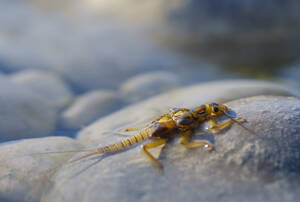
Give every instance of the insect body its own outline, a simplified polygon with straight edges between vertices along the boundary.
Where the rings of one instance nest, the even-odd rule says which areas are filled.
[[[149,140],[151,141],[142,145],[142,150],[152,161],[161,170],[163,166],[149,151],[149,149],[157,147],[161,145],[165,145],[167,141],[176,136],[181,136],[180,144],[189,148],[202,147],[206,147],[211,150],[214,146],[208,141],[189,142],[189,138],[195,129],[202,123],[207,120],[210,124],[209,131],[216,133],[228,127],[235,122],[239,123],[245,121],[241,118],[231,119],[222,123],[216,123],[215,118],[227,113],[229,110],[225,105],[221,104],[212,103],[210,104],[206,104],[192,109],[180,108],[171,109],[170,112],[159,117],[146,127],[141,130],[133,128],[126,129],[125,131],[140,131],[139,133],[120,142],[106,146],[97,148],[93,150],[89,150],[89,153],[70,162],[74,162],[93,155],[113,153],[127,149],[139,143]]]

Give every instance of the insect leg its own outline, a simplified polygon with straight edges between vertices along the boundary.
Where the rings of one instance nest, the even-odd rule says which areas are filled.
[[[163,145],[165,144],[167,140],[165,139],[158,139],[154,141],[146,144],[142,145],[142,151],[151,159],[154,164],[158,166],[159,172],[161,172],[161,170],[163,167],[161,163],[154,157],[153,156],[148,150],[149,149],[154,148],[158,146]]]
[[[212,133],[217,133],[231,126],[235,121],[231,119],[226,121],[222,123],[217,123],[216,120],[212,119],[209,120],[210,127],[207,129]],[[239,118],[235,119],[235,120],[241,123],[245,122],[246,121],[242,118]]]
[[[189,138],[192,132],[192,131],[189,130],[187,131],[182,134],[182,139],[181,137],[180,144],[181,144],[186,147],[189,148],[203,147],[207,147],[210,150],[214,149],[213,148],[213,144],[208,141],[204,140],[201,141],[189,142]]]

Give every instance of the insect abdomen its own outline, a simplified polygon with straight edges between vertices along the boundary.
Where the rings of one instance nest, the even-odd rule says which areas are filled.
[[[100,153],[112,153],[116,152],[121,151],[142,142],[147,139],[148,139],[148,135],[149,131],[147,130],[144,131],[136,135],[132,136],[127,139],[124,140],[117,143],[116,143],[106,146],[99,148],[98,151]]]

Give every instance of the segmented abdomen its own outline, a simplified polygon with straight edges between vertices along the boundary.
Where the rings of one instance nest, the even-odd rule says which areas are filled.
[[[149,136],[148,135],[150,131],[150,129],[146,129],[146,130],[136,135],[132,136],[129,138],[124,140],[117,143],[112,144],[107,146],[102,147],[98,149],[97,149],[99,153],[112,153],[124,150],[130,147],[142,142],[147,139],[148,139]]]

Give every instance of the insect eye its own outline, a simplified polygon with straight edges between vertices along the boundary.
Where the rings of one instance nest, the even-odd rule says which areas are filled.
[[[218,107],[215,107],[213,108],[214,112],[218,112],[219,111]]]

